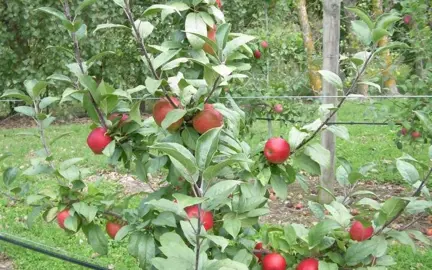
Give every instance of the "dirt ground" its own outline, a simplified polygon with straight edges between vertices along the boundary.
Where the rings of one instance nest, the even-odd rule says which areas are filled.
[[[0,254],[0,270],[13,270],[13,263],[5,254],[1,253]]]

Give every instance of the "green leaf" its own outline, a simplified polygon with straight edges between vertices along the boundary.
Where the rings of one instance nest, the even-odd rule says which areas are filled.
[[[232,239],[236,239],[238,234],[239,234],[241,227],[241,220],[239,219],[225,219],[223,223],[223,228],[234,238]]]
[[[128,247],[128,251],[130,254],[138,259],[140,267],[143,269],[152,269],[151,263],[151,259],[155,258],[156,251],[155,244],[154,240],[152,236],[143,232],[136,232],[131,235],[130,240]]]
[[[377,28],[372,31],[372,42],[376,43],[384,37],[390,35],[390,33],[385,30],[381,28]]]
[[[225,23],[218,26],[216,34],[216,39],[217,47],[220,48],[225,48],[226,45],[228,40],[229,33],[231,29],[231,24],[230,24]]]
[[[112,51],[104,51],[99,53],[95,55],[94,55],[89,59],[85,62],[89,69],[96,61],[97,61],[108,55],[112,55],[116,53]],[[104,84],[103,80],[101,84]]]
[[[355,265],[359,263],[369,256],[375,250],[376,242],[371,240],[355,243],[353,245],[349,246],[345,254],[344,258],[347,265],[351,266]]]
[[[124,239],[129,233],[133,231],[134,227],[130,225],[125,225],[119,230],[115,236],[115,241],[120,241]]]
[[[173,69],[179,66],[183,63],[185,63],[189,61],[189,59],[184,57],[180,58],[179,58],[172,60],[174,61],[169,62],[162,67],[161,70],[165,71]]]
[[[23,114],[30,117],[35,117],[36,115],[34,108],[27,106],[16,106],[18,107],[14,107],[14,110],[19,113]]]
[[[386,220],[389,220],[396,216],[399,212],[401,210],[405,208],[407,204],[406,201],[400,198],[394,197],[391,198],[385,201],[381,208],[381,212],[385,213],[386,215]]]
[[[198,139],[200,135],[191,127],[187,127],[182,131],[181,136],[185,145],[185,146],[194,151],[196,150],[196,144]]]
[[[376,264],[378,266],[391,266],[396,265],[396,263],[393,258],[389,255],[385,255],[378,258],[377,257]]]
[[[46,97],[44,98],[40,101],[39,106],[40,109],[44,109],[53,103],[58,101],[61,99],[57,97]]]
[[[150,77],[147,77],[145,81],[145,84],[147,89],[149,93],[154,94],[156,93],[156,91],[160,86],[162,82],[162,80],[156,80]]]
[[[432,133],[432,121],[430,119],[424,112],[420,111],[413,111],[423,124],[426,129],[431,133]]]
[[[138,20],[135,21],[135,25],[140,35],[141,39],[145,39],[153,32],[154,28],[154,27],[151,23],[147,21],[143,21],[138,19]],[[135,37],[135,31],[133,34],[134,34]]]
[[[17,90],[6,90],[1,97],[2,98],[16,98],[22,100],[27,104],[32,104],[32,100],[31,97],[30,97],[21,91]]]
[[[92,32],[94,33],[100,30],[105,29],[116,28],[129,29],[130,31],[130,28],[124,25],[118,24],[107,23],[105,24],[101,24],[97,25],[96,29]]]
[[[303,153],[298,153],[300,154],[296,154],[293,158],[293,165],[297,168],[304,170],[309,173],[313,175],[319,175],[320,173],[320,168],[319,164]]]
[[[93,4],[97,2],[97,0],[85,0],[81,2],[77,8],[75,12],[77,14],[78,14],[83,10]]]
[[[383,51],[389,50],[395,48],[408,48],[410,47],[406,44],[402,42],[390,42],[385,46],[378,48],[374,53],[374,54],[378,54]]]
[[[277,197],[282,198],[282,199],[287,198],[288,189],[287,185],[287,181],[286,183],[285,180],[282,175],[280,175],[272,173],[270,183],[272,187],[275,192]]]
[[[204,196],[208,199],[207,201],[203,203],[203,208],[207,210],[212,210],[216,208],[220,205],[222,204],[226,204],[228,201],[227,197],[234,191],[236,187],[242,183],[242,182],[234,180],[226,180],[224,181],[220,181],[213,185],[207,190],[205,192]]]
[[[175,217],[173,213],[169,212],[161,212],[157,217],[157,218],[152,220],[152,224],[156,226],[166,226],[176,228],[177,226]]]
[[[343,227],[347,227],[350,223],[350,221],[352,217],[349,212],[347,208],[342,204],[336,201],[334,201],[329,205],[324,205],[324,206],[330,213],[332,218],[337,222]]]
[[[77,216],[75,215],[73,216],[71,216],[67,217],[64,224],[65,228],[73,232],[77,232],[78,231],[79,221]]]
[[[31,228],[33,224],[37,217],[39,217],[40,213],[42,212],[43,208],[42,206],[36,206],[38,207],[33,207],[32,212],[28,215],[26,223],[27,227],[27,228]]]
[[[185,237],[191,245],[196,246],[197,244],[196,234],[198,230],[198,219],[196,218],[191,218],[191,220],[185,221],[184,220],[180,221],[180,226]],[[205,230],[202,225],[201,223],[202,228],[201,229],[201,235],[206,235]]]
[[[336,171],[336,179],[341,186],[347,186],[351,183],[348,180],[348,173],[344,166],[342,166],[342,165],[338,167]]]
[[[247,213],[247,217],[258,217],[266,215],[271,211],[267,208],[257,208],[252,210]]]
[[[223,259],[221,260],[217,260],[207,261],[207,264],[206,264],[204,269],[209,270],[249,270],[248,266],[242,263],[228,259]]]
[[[73,207],[76,212],[81,215],[90,223],[94,220],[98,211],[98,209],[94,206],[88,205],[87,203],[83,202],[73,203]]]
[[[371,86],[376,88],[381,94],[381,86],[378,84],[371,82],[359,82],[356,84],[361,84]]]
[[[387,235],[393,238],[402,244],[407,245],[409,245],[412,249],[414,253],[416,249],[416,246],[413,240],[411,239],[406,231],[402,231],[390,230],[391,231],[387,232]]]
[[[242,154],[234,154],[236,155],[231,155],[229,159],[225,160],[214,165],[208,167],[204,170],[203,174],[203,178],[206,180],[210,180],[216,177],[221,171],[223,169],[226,167],[236,163],[246,162],[250,162],[246,155]]]
[[[98,90],[97,92],[97,84],[96,82],[91,76],[87,75],[80,75],[78,78],[81,85],[88,90],[89,90],[96,103],[99,103],[101,96],[99,92]]]
[[[18,174],[19,171],[18,168],[12,167],[11,168],[7,168],[3,173],[3,181],[6,186],[10,186],[16,178]]]
[[[234,67],[230,67],[223,64],[215,66],[212,66],[212,69],[216,72],[223,77],[226,77],[230,75],[234,71]]]
[[[113,0],[114,3],[123,8],[125,8],[126,7],[125,2],[124,0]]]
[[[401,17],[394,14],[383,14],[378,20],[376,24],[376,29],[373,30],[380,29],[387,30],[391,24],[392,24],[401,20],[402,19]]]
[[[191,33],[195,33],[199,34],[203,36],[207,36],[207,26],[202,17],[197,13],[192,12],[187,15],[185,22],[185,26],[186,36],[189,42],[194,49],[200,49],[204,46],[205,41],[195,35],[191,34]]]
[[[199,197],[194,197],[188,196],[180,193],[176,193],[172,195],[177,201],[177,203],[183,208],[194,205],[199,204],[205,201],[206,199],[207,198]]]
[[[357,8],[347,7],[346,9],[352,12],[358,16],[359,16],[362,21],[366,23],[370,30],[372,30],[374,28],[374,24],[369,16],[363,11]]]
[[[39,10],[54,16],[58,18],[63,21],[66,21],[67,19],[65,15],[61,12],[58,10],[54,8],[48,7],[43,7],[36,9]]]
[[[364,43],[367,47],[371,42],[371,38],[372,40],[371,34],[371,30],[368,26],[364,21],[357,20],[355,21],[351,21],[352,29],[362,43]]]
[[[289,133],[289,137],[288,140],[291,150],[292,151],[297,148],[297,146],[301,143],[308,137],[308,133],[299,131],[297,128],[293,127],[292,127]]]
[[[376,210],[380,210],[381,208],[380,202],[379,204],[376,200],[375,200],[368,198],[362,198],[361,200],[356,203],[356,204],[361,205],[367,205],[371,207]]]
[[[343,83],[340,77],[335,73],[331,71],[325,70],[319,70],[318,72],[322,75],[323,79],[334,86],[339,89],[342,89],[343,87]]]
[[[350,173],[348,177],[348,182],[349,180],[350,184],[353,184],[357,182],[357,181],[363,177],[363,174],[362,174],[358,172],[353,172],[351,173]]]
[[[50,116],[46,118],[41,122],[41,124],[42,128],[46,129],[47,128],[54,122],[56,118],[51,116]]]
[[[179,50],[170,50],[163,52],[156,57],[153,61],[153,66],[155,70],[162,66],[172,59],[174,57],[181,51],[181,49]]]
[[[345,126],[335,125],[331,125],[327,127],[327,130],[331,131],[336,136],[348,141],[349,139],[349,134],[348,130]]]
[[[330,154],[329,150],[325,149],[321,144],[315,143],[307,146],[306,147],[304,153],[309,156],[310,156],[312,160],[313,160],[322,166],[322,167],[327,168],[330,164]]]
[[[106,234],[101,228],[101,227],[93,223],[92,223],[87,226],[86,227],[88,242],[90,244],[94,251],[101,255],[106,255],[108,252],[108,240],[106,236]]]
[[[412,185],[417,182],[420,178],[419,174],[415,166],[410,163],[406,162],[402,160],[398,159],[396,162],[396,166],[400,174],[405,181]]]
[[[341,227],[336,221],[332,220],[323,220],[309,230],[308,236],[309,248],[313,248],[319,245],[326,235],[332,231]]]
[[[338,270],[339,268],[337,264],[335,263],[331,263],[323,261],[319,261],[319,264],[318,269],[321,270]]]
[[[271,176],[271,171],[270,167],[265,167],[267,168],[262,169],[257,176],[257,178],[263,186],[267,185],[270,180]]]
[[[222,55],[223,53],[223,59],[226,59],[238,49],[249,42],[255,39],[255,37],[247,35],[240,35],[240,36],[228,42],[223,50]]]
[[[221,251],[224,252],[225,248],[227,247],[229,243],[228,239],[224,238],[224,237],[208,234],[204,237],[206,238],[213,242],[215,244],[221,247]]]
[[[206,169],[210,164],[217,149],[218,149],[220,133],[222,128],[213,128],[201,135],[198,139],[196,147],[196,152],[195,154],[197,162],[198,167],[202,170]]]
[[[147,16],[152,15],[158,12],[163,11],[167,12],[168,14],[176,12],[180,15],[180,11],[183,11],[189,9],[189,6],[183,3],[178,3],[176,2],[171,5],[156,4],[151,6],[144,11],[143,16]]]
[[[241,263],[245,265],[250,265],[253,259],[253,256],[248,250],[244,249],[239,250],[241,251],[237,251],[237,252],[233,259],[235,261]]]
[[[188,218],[183,208],[178,204],[173,202],[166,199],[160,199],[158,200],[152,200],[145,203],[146,204],[153,206],[157,210],[162,213],[162,212],[167,211],[175,213],[175,214],[184,218]]]
[[[182,109],[175,109],[170,111],[169,111],[164,119],[161,124],[162,128],[165,129],[169,128],[172,124],[176,122],[182,118],[186,115],[187,111]]]
[[[429,246],[432,244],[431,240],[421,232],[416,230],[407,230],[406,232],[410,235],[414,237],[416,239]]]
[[[68,135],[72,134],[72,132],[65,132],[67,133],[63,133],[56,137],[50,141],[50,145],[52,145],[58,140]]]

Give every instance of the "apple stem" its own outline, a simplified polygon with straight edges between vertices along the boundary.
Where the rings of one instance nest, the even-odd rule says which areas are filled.
[[[314,133],[301,143],[300,143],[296,149],[291,152],[291,155],[295,153],[298,150],[303,147],[308,143],[321,131],[323,127],[327,125],[328,123],[341,107],[343,103],[344,103],[348,96],[355,88],[357,84],[357,83],[365,71],[374,54],[376,50],[376,46],[374,46],[368,57],[364,63],[361,69],[357,74],[357,75],[354,80],[353,80],[349,89],[344,96],[340,101],[338,104],[321,125],[316,129]]]
[[[155,80],[160,80],[160,76],[156,71],[150,58],[145,46],[144,41],[142,37],[135,24],[135,22],[129,3],[129,1],[124,1],[125,3],[124,12],[132,27],[133,31],[135,35],[136,42],[138,43],[140,52],[142,56],[144,56],[146,60],[150,70]],[[165,96],[170,103],[174,108],[178,108],[178,107],[173,101],[168,94],[168,92],[165,88],[165,87],[161,85],[161,87],[163,91]]]
[[[396,220],[400,217],[408,205],[410,203],[406,201],[404,207],[400,209],[398,213],[389,221],[384,224],[374,235],[376,235],[380,233],[386,228],[390,225]],[[418,197],[421,193],[421,191],[426,184],[428,180],[432,173],[432,169],[431,167],[429,171],[419,186],[415,191],[412,196],[413,197]],[[412,225],[411,223],[410,226]]]
[[[87,74],[84,69],[83,66],[80,49],[78,40],[75,32],[71,32],[71,37],[72,37],[75,55],[75,58],[78,65],[82,74]],[[98,107],[98,106],[91,92],[89,90],[88,92],[89,96],[92,104],[94,107],[99,119],[100,123],[101,124],[103,128],[107,129],[107,126],[104,118],[102,113]],[[69,1],[70,0],[66,0],[63,4],[64,9],[64,13],[68,20],[72,23],[73,19],[70,12]]]
[[[218,76],[214,83],[211,91],[207,97],[206,98],[204,102],[205,103],[207,103],[210,98],[215,91],[219,83],[219,81],[221,77],[219,76]]]

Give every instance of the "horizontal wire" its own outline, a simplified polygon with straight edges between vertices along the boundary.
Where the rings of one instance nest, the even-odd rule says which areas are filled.
[[[4,241],[14,245],[18,246],[37,252],[65,261],[78,265],[91,269],[100,270],[107,270],[109,269],[95,264],[89,263],[85,261],[79,260],[69,256],[43,248],[38,246],[43,246],[42,244],[33,242],[26,239],[25,240],[16,236],[12,236],[4,233],[0,233],[0,241]],[[36,244],[37,245],[32,245],[28,243]],[[61,251],[65,254],[67,252]]]

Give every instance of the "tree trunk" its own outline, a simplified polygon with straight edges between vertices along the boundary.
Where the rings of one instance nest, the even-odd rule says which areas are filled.
[[[392,75],[390,70],[392,66],[392,58],[391,54],[389,50],[385,50],[382,54],[384,56],[385,66],[384,70],[383,71],[384,87],[388,88],[391,95],[398,95],[399,93],[394,77]],[[375,17],[377,17],[383,13],[383,1],[381,0],[372,0],[373,13]],[[387,45],[390,39],[386,36],[381,39],[378,43],[378,47],[383,47]]]
[[[339,53],[340,31],[340,0],[324,0],[323,5],[324,14],[323,21],[323,70],[331,71],[338,75],[339,71]],[[321,142],[322,146],[330,151],[330,164],[328,168],[321,169],[320,185],[333,193],[335,180],[335,153],[336,139],[334,134],[329,131],[323,131],[321,138]],[[323,83],[323,104],[336,104],[337,100],[334,96],[337,96],[337,88],[331,84],[324,80]],[[318,198],[321,203],[330,203],[334,198],[326,191],[321,189],[318,194]],[[332,122],[336,121],[336,114],[331,120]]]
[[[306,0],[298,0],[297,3],[298,15],[303,37],[304,44],[306,49],[308,70],[310,83],[313,91],[315,95],[319,95],[321,91],[322,85],[321,78],[318,72],[319,68],[314,63],[314,56],[316,52],[315,50],[313,38],[308,19],[308,16],[306,6]]]

